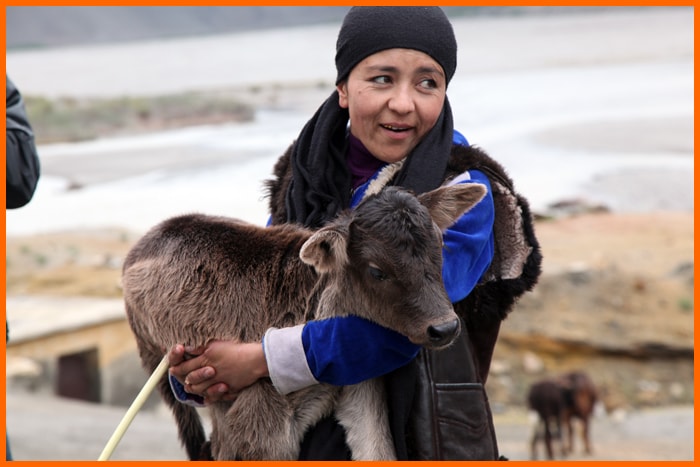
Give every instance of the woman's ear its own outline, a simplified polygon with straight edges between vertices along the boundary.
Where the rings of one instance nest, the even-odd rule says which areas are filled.
[[[348,100],[347,85],[347,81],[343,81],[336,86],[339,96],[339,107],[347,109],[348,107]]]

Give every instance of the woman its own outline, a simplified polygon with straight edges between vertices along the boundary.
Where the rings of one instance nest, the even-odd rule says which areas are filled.
[[[337,88],[305,126],[300,135],[274,167],[275,178],[267,182],[272,223],[296,222],[316,228],[343,209],[356,206],[366,194],[388,185],[401,185],[420,194],[444,183],[482,183],[489,187],[489,194],[445,233],[443,276],[446,289],[465,325],[460,341],[445,351],[433,353],[402,344],[393,332],[357,318],[337,318],[285,329],[269,329],[261,344],[216,341],[201,349],[188,349],[178,344],[170,351],[171,379],[175,393],[185,402],[194,400],[205,403],[234,398],[239,390],[268,375],[280,393],[288,393],[318,382],[345,385],[385,375],[393,437],[398,459],[497,459],[498,453],[488,403],[483,388],[500,323],[518,296],[533,286],[539,274],[539,248],[534,236],[526,201],[512,191],[512,184],[501,168],[454,131],[451,110],[445,91],[456,69],[456,41],[448,19],[438,7],[354,7],[346,15],[336,45]],[[306,434],[299,459],[349,459],[343,429],[329,416]],[[443,392],[441,383],[449,383],[450,393]]]

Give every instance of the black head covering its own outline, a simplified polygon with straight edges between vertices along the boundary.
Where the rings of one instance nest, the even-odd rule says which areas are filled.
[[[293,178],[286,198],[287,220],[317,228],[350,204],[351,177],[346,164],[348,111],[338,105],[339,94],[335,90],[303,128],[292,150],[291,159]],[[421,51],[429,55],[443,67],[448,82],[455,73],[457,48],[453,30],[443,11],[438,7],[353,7],[345,17],[336,45],[337,83],[344,81],[354,66],[368,56],[380,51],[393,48],[407,48]],[[420,193],[433,189],[441,184],[452,144],[453,124],[451,109],[446,97],[443,108],[435,125],[408,156],[394,183]]]
[[[448,84],[454,74],[457,63],[457,45],[451,24],[442,9],[438,7],[352,7],[346,15],[337,39],[335,60],[337,71],[336,85],[345,80],[354,66],[370,55],[391,48],[404,48],[417,50],[426,53],[439,63],[445,72]]]

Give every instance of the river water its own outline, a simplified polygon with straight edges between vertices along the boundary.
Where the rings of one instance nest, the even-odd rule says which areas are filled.
[[[617,9],[590,14],[460,19],[453,22],[460,46],[458,72],[447,90],[458,130],[502,163],[535,211],[545,211],[550,203],[573,198],[604,204],[615,211],[693,210],[693,127],[694,66],[693,61],[693,10],[688,8]],[[334,79],[333,50],[338,24],[205,37],[14,52],[6,53],[7,72],[25,94],[52,96],[154,95],[188,90],[298,88],[295,105],[262,106],[251,123],[193,127],[180,130],[70,144],[40,146],[44,171],[35,197],[27,207],[6,213],[8,236],[56,230],[119,227],[142,231],[169,215],[195,211],[229,215],[262,224],[267,218],[261,182],[270,176],[273,163],[293,139],[321,101],[318,88],[330,88]],[[77,182],[81,189],[67,189]]]

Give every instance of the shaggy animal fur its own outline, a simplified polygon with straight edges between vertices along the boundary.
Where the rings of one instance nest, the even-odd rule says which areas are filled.
[[[231,218],[189,215],[169,219],[152,229],[130,251],[124,264],[123,283],[126,310],[145,369],[152,372],[168,348],[177,343],[199,346],[213,339],[235,339],[245,342],[259,342],[269,326],[282,327],[333,316],[357,314],[406,335],[414,343],[435,349],[449,345],[459,333],[459,321],[445,292],[441,272],[442,231],[485,196],[485,188],[475,183],[442,187],[417,197],[399,188],[387,188],[363,201],[354,211],[347,211],[316,232],[290,224],[261,228]],[[318,384],[283,397],[267,378],[240,392],[235,401],[212,404],[211,455],[218,460],[296,459],[305,430],[332,411],[347,431],[347,441],[354,459],[393,459],[395,455],[389,431],[381,378],[342,388]],[[174,413],[179,429],[179,436],[191,459],[198,459],[206,438],[196,408],[176,402],[165,377],[159,384],[160,393]]]

